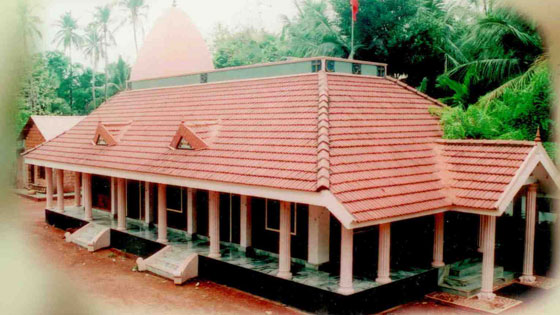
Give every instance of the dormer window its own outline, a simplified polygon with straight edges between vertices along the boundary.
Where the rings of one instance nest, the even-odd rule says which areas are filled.
[[[193,147],[184,139],[186,138],[181,138],[177,146],[177,149],[188,150],[193,150]]]
[[[92,141],[92,145],[105,146],[116,146],[122,136],[131,124],[131,122],[123,123],[112,123],[104,124],[99,122]]]
[[[200,150],[208,148],[208,145],[190,128],[183,123],[181,123],[178,127],[177,131],[175,135],[172,139],[171,143],[169,147],[172,149],[189,150]]]

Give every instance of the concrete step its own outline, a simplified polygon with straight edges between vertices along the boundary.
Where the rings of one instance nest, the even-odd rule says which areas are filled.
[[[469,275],[481,273],[482,267],[482,262],[478,261],[470,261],[468,262],[459,264],[459,265],[452,266],[449,271],[449,276],[458,277],[462,277],[469,276]]]
[[[198,276],[198,254],[190,251],[188,247],[182,246],[167,246],[146,259],[138,258],[137,263],[139,271],[148,271],[163,277],[173,280],[175,284],[181,284],[191,278]]]
[[[444,279],[444,283],[448,284],[452,286],[467,286],[474,283],[480,283],[482,276],[481,271],[480,273],[472,274],[465,276],[460,277],[456,276],[449,276]],[[498,279],[503,278],[504,272],[504,268],[500,266],[496,266],[494,269],[494,279]]]
[[[71,234],[68,231],[65,235],[67,242],[71,242],[88,249],[89,251],[93,251],[110,246],[110,229],[107,227],[99,225],[93,223],[89,223],[81,228],[75,232]]]

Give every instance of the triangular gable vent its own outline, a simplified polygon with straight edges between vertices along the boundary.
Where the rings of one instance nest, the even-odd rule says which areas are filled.
[[[179,126],[177,131],[171,142],[170,148],[174,149],[191,150],[200,150],[208,148],[208,145],[197,135],[188,127],[182,122]]]
[[[102,123],[99,123],[96,130],[93,140],[93,144],[95,145],[106,146],[113,146],[117,144],[116,140]]]

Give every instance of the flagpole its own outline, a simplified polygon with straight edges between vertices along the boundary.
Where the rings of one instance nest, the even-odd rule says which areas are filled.
[[[354,54],[354,25],[353,10],[351,10],[352,17],[351,20],[351,49],[349,59],[354,59],[353,52]]]

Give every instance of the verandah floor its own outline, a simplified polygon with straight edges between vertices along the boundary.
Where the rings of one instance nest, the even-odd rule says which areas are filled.
[[[276,275],[278,268],[278,259],[275,255],[259,254],[248,255],[233,244],[227,243],[222,243],[220,261],[244,268],[270,275]],[[339,280],[338,275],[306,267],[300,264],[293,264],[293,276],[292,281],[332,292],[337,292]],[[168,245],[178,247],[183,251],[195,253],[207,257],[209,250],[209,243],[206,237],[196,237],[192,239],[184,231],[168,228]],[[125,233],[155,242],[157,238],[157,226],[149,226],[143,222],[128,218],[126,220],[127,229]],[[113,218],[109,212],[93,208],[93,223],[115,229],[117,225],[117,220]],[[355,294],[381,285],[371,279],[354,277],[354,284]],[[391,277],[394,281],[418,275],[427,270],[417,269],[402,271],[392,270]],[[64,215],[82,220],[84,219],[84,207],[70,207],[66,206]]]

